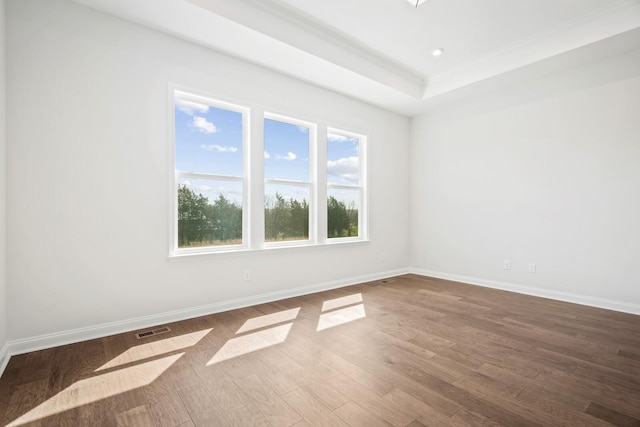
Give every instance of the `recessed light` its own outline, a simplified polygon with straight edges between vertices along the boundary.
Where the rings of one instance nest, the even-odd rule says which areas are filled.
[[[437,48],[432,51],[432,55],[435,57],[441,56],[444,52],[444,49],[442,48]]]

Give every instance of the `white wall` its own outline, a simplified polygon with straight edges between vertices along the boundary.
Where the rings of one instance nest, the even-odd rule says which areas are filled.
[[[573,69],[527,81],[495,92],[439,107],[413,120],[411,153],[412,187],[412,265],[423,273],[609,307],[640,313],[640,95],[640,51],[633,51]],[[503,259],[512,261],[512,271],[503,271]],[[528,273],[529,262],[538,265],[536,274]]]
[[[409,120],[336,94],[76,5],[68,0],[14,1],[7,3],[8,181],[8,264],[10,340],[15,341],[205,305],[302,287],[377,276],[408,266],[408,166]],[[371,243],[364,245],[308,248],[168,262],[169,190],[168,82],[232,101],[267,106],[276,112],[328,121],[332,126],[366,133],[369,137]],[[242,270],[251,269],[251,282],[242,282]]]
[[[0,372],[2,372],[4,360],[8,330],[7,324],[8,320],[6,257],[6,146],[5,123],[5,32],[5,0],[0,0]]]

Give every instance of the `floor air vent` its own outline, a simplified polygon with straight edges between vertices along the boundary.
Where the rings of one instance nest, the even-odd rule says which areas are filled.
[[[169,327],[161,327],[163,328],[159,328],[142,332],[136,333],[136,336],[138,339],[156,335],[166,333],[171,331]]]

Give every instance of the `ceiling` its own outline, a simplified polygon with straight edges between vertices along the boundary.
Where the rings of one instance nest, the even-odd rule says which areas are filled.
[[[417,114],[453,93],[487,80],[494,81],[515,72],[523,75],[543,63],[553,69],[555,59],[570,51],[573,62],[582,62],[640,47],[640,0],[428,0],[416,9],[404,0],[74,0],[79,3],[249,61],[294,77],[408,116]],[[437,48],[445,49],[442,55],[434,57],[431,52]],[[557,61],[557,66],[568,67],[567,60]]]

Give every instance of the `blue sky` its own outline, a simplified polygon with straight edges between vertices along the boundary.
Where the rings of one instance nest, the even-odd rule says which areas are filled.
[[[359,185],[359,139],[334,133],[329,133],[327,137],[327,168],[328,182],[332,184],[345,185]]]
[[[183,172],[206,173],[220,175],[242,176],[242,113],[222,109],[183,99],[176,98],[175,113],[176,169]],[[309,129],[305,127],[270,119],[265,119],[264,136],[264,166],[266,178],[309,182]],[[359,140],[337,134],[328,134],[327,160],[328,182],[341,185],[358,185],[358,160]],[[241,192],[238,184],[226,181],[198,180],[182,178],[179,183],[187,185],[195,191],[208,197],[213,200],[222,192],[226,197],[241,203]],[[274,194],[276,190],[287,198],[304,199],[309,200],[308,188],[301,186],[280,186],[270,185],[265,188],[266,195]]]
[[[183,172],[207,173],[221,175],[242,176],[242,113],[212,107],[177,98],[175,112],[176,169]]]
[[[264,164],[265,178],[291,180],[309,182],[309,128],[275,120],[265,119],[264,128]]]

